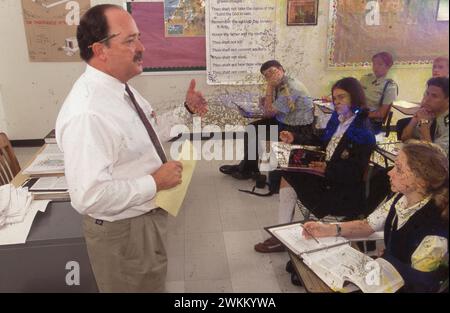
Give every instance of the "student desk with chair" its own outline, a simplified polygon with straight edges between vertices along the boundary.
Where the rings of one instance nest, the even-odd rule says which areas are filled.
[[[97,287],[90,264],[82,229],[82,216],[74,210],[69,202],[50,202],[45,213],[39,212],[36,216],[25,244],[4,245],[0,247],[0,292],[98,292]],[[11,183],[19,187],[24,180],[24,176],[20,172]],[[76,276],[79,271],[79,281]]]

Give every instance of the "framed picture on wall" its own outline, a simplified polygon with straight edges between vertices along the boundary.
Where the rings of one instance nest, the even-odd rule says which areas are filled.
[[[287,17],[287,26],[306,25],[317,25],[318,17],[318,4],[319,0],[288,0]]]
[[[437,14],[437,21],[449,21],[449,0],[439,0],[439,2]]]

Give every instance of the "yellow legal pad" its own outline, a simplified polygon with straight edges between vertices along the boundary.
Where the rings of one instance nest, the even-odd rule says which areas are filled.
[[[196,164],[194,147],[190,142],[186,140],[182,146],[182,150],[178,158],[179,161],[183,164],[182,179],[182,183],[179,185],[171,189],[158,192],[156,196],[156,205],[161,208],[165,210],[170,214],[175,217],[177,216],[184,200],[186,194],[195,169]]]

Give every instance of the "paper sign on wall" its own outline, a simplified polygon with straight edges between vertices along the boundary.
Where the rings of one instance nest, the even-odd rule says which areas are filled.
[[[90,8],[90,0],[22,0],[22,5],[24,22],[29,54],[29,58],[31,62],[75,62],[80,61],[78,45],[76,37],[76,29],[79,24],[81,16]]]

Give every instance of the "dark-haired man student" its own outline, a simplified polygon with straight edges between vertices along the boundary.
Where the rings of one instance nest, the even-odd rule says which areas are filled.
[[[449,143],[449,78],[445,77],[433,77],[427,83],[427,89],[425,93],[421,104],[421,108],[409,122],[407,126],[402,131],[401,140],[404,141],[411,139],[418,139],[436,143],[448,153]]]
[[[270,137],[270,126],[274,126],[278,127],[278,134],[282,131],[290,131],[298,134],[304,144],[307,144],[313,137],[313,122],[314,118],[313,103],[308,91],[302,83],[286,75],[284,68],[277,60],[271,60],[266,62],[262,65],[260,70],[267,83],[266,93],[264,98],[263,105],[265,115],[264,119],[251,123],[255,128],[255,138],[249,138],[250,134],[246,133],[244,137],[244,158],[239,165],[225,165],[220,167],[220,171],[225,174],[228,174],[237,179],[247,179],[252,177],[259,172],[258,167],[258,133],[260,126],[265,126],[267,141]],[[249,153],[249,149],[255,149],[253,154]]]

